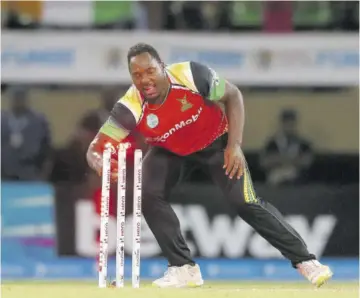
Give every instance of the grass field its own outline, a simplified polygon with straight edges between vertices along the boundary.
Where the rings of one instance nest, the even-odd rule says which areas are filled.
[[[358,283],[332,282],[319,289],[317,289],[307,283],[293,283],[251,282],[230,282],[226,283],[214,282],[209,282],[201,288],[191,289],[160,289],[152,288],[149,283],[142,283],[140,289],[132,289],[129,285],[122,289],[111,288],[105,289],[98,289],[96,283],[84,282],[7,282],[2,284],[1,289],[2,298],[82,298],[163,298],[233,298],[301,298],[353,298],[358,297]]]

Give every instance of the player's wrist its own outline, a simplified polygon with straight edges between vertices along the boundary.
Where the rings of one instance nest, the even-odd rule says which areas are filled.
[[[235,148],[237,147],[241,148],[242,144],[242,141],[238,140],[232,140],[234,141],[228,140],[227,147]]]
[[[101,155],[97,152],[91,151],[89,150],[86,157],[87,157],[87,162],[90,168],[94,170],[97,174],[101,175],[102,167],[102,159]]]

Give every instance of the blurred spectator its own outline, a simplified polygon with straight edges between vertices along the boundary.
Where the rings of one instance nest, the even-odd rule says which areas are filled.
[[[205,28],[202,10],[202,1],[170,1],[167,7],[167,17],[165,21],[165,26],[167,29],[186,30],[200,30]]]
[[[218,1],[208,1],[210,2],[206,2],[202,3],[202,11],[201,9],[203,20],[204,18],[204,28],[207,30],[214,30],[218,29],[219,25],[219,19],[220,13],[219,9],[220,7],[219,3],[216,2]]]
[[[52,183],[65,182],[82,183],[86,182],[89,169],[86,159],[86,152],[90,143],[93,138],[93,134],[89,133],[86,127],[82,123],[76,127],[74,133],[65,147],[57,149],[54,153],[54,158],[52,171],[50,179]]]
[[[116,88],[107,88],[102,91],[101,104],[99,108],[91,111],[84,115],[81,119],[73,135],[66,146],[56,151],[54,161],[54,165],[51,177],[51,181],[54,183],[59,182],[65,182],[84,183],[89,179],[92,181],[96,181],[97,177],[87,177],[93,174],[88,165],[86,159],[86,152],[91,142],[94,138],[103,124],[108,118],[115,103],[119,98]],[[129,136],[125,141],[129,141],[132,142]],[[129,150],[128,153],[132,154],[133,150]]]
[[[107,88],[102,91],[101,104],[99,108],[91,111],[86,114],[80,121],[84,129],[89,136],[89,137],[94,138],[105,121],[107,120],[114,105],[120,97],[118,93],[117,88]],[[131,149],[128,149],[128,157],[133,158],[134,149],[138,148],[142,148],[143,150],[147,150],[147,146],[144,141],[141,135],[140,135],[135,131],[123,140],[124,143],[131,143]]]
[[[111,110],[116,102],[120,98],[116,88],[106,88],[102,91],[101,98],[101,102],[99,108],[91,111],[84,115],[84,117],[79,121],[82,123],[82,127],[85,129],[95,137],[96,134],[103,124],[107,119],[110,115]]]
[[[335,1],[331,3],[331,15],[333,19],[333,29],[337,30],[350,31],[359,31],[359,1]]]
[[[7,180],[47,180],[50,170],[50,162],[51,140],[50,132],[48,122],[44,115],[34,111],[29,107],[28,98],[28,93],[26,89],[16,88],[15,90],[11,90],[12,96],[10,111],[2,111],[1,126],[1,142],[2,140],[1,152],[2,164],[1,162],[2,179]]]
[[[332,25],[335,20],[334,16],[337,15],[342,19],[344,18],[344,14],[340,10],[335,12],[333,7],[331,1],[292,1],[293,11],[293,24],[295,30],[322,30],[331,29]]]
[[[91,111],[86,114],[80,121],[83,128],[89,136],[89,137],[94,138],[105,121],[107,120],[114,105],[118,100],[122,96],[119,96],[117,88],[107,88],[102,91],[101,104],[99,108]],[[147,147],[142,137],[135,131],[125,139],[124,142],[128,142],[132,144],[132,149],[127,151],[132,155],[134,148],[141,148],[145,150]]]
[[[320,31],[327,31],[335,29],[340,30],[358,30],[359,23],[358,19],[358,1],[213,1],[209,2],[189,1],[167,1],[164,6],[166,11],[164,18],[164,28],[169,29],[182,30],[186,29],[197,30],[228,30],[259,31],[264,30],[268,32],[289,32],[293,30]],[[150,19],[152,14],[150,10]]]
[[[103,90],[101,98],[101,103],[100,107],[87,113],[80,121],[68,143],[65,147],[56,151],[51,179],[52,183],[61,182],[68,182],[81,183],[86,182],[88,173],[91,173],[86,160],[86,152],[91,142],[104,122],[107,120],[114,105],[118,98],[117,97],[114,89],[107,88]]]
[[[260,163],[266,174],[268,183],[273,184],[280,184],[301,182],[304,180],[306,171],[310,166],[312,162],[312,149],[309,142],[298,134],[297,129],[297,125],[298,125],[296,112],[292,110],[286,110],[282,112],[280,119],[280,130],[268,141],[260,158]]]

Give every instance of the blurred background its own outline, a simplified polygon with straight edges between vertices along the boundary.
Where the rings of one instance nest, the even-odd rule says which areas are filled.
[[[359,2],[343,1],[213,1],[209,2],[191,1],[1,1],[1,8],[1,107],[1,203],[2,279],[22,279],[77,278],[96,279],[101,181],[87,166],[85,158],[87,147],[108,115],[113,105],[129,87],[130,81],[127,70],[126,54],[129,47],[138,42],[146,42],[157,48],[166,63],[194,60],[209,65],[240,88],[244,96],[246,112],[244,148],[257,193],[277,206],[305,239],[311,251],[333,267],[337,279],[358,279],[359,224],[359,89]],[[192,252],[202,266],[204,279],[295,280],[300,278],[285,259],[228,208],[218,190],[209,182],[207,174],[188,163],[181,182],[170,196]],[[142,235],[142,279],[155,278],[162,274],[166,264],[150,231],[143,220]],[[132,153],[130,149],[128,160],[127,234],[126,253],[131,254]],[[116,185],[112,188],[109,251],[114,256],[116,225]],[[114,259],[110,258],[110,276],[114,276]],[[126,276],[130,276],[130,263],[127,259]]]

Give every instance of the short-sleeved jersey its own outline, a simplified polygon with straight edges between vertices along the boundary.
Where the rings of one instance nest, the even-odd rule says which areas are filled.
[[[168,95],[162,104],[156,105],[149,104],[135,87],[131,86],[124,96],[115,104],[111,116],[100,131],[117,141],[123,140],[130,132],[135,130],[142,135],[150,145],[162,147],[178,155],[185,156],[205,148],[227,131],[227,120],[225,114],[217,101],[222,98],[225,92],[225,80],[219,77],[215,71],[201,64],[194,62],[186,62],[169,65],[166,69],[171,85]]]

